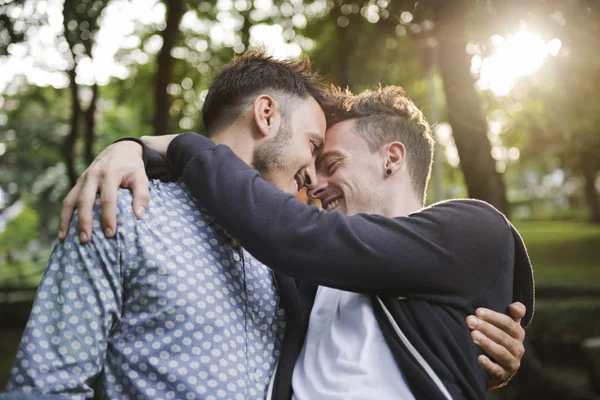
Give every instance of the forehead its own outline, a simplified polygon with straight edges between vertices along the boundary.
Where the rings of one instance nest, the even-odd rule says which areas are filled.
[[[368,150],[368,147],[364,139],[355,133],[356,124],[358,120],[356,119],[350,119],[337,123],[329,128],[326,133],[322,154],[325,155],[329,152],[334,151],[339,151],[351,153],[352,152]]]
[[[303,99],[296,101],[289,105],[292,111],[292,120],[294,131],[298,132],[300,131],[318,133],[322,138],[326,129],[326,117],[321,107],[313,97],[308,97],[307,99]]]

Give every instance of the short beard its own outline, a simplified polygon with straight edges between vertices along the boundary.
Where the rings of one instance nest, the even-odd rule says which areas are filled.
[[[254,151],[252,165],[254,169],[256,169],[263,178],[268,178],[271,172],[278,170],[285,169],[287,166],[289,155],[286,149],[288,147],[292,137],[292,132],[290,120],[284,116],[282,119],[282,123],[278,134],[273,138],[268,140],[260,146]]]

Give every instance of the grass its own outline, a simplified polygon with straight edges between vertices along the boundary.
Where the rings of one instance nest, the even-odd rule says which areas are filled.
[[[600,286],[600,225],[595,225],[583,222],[559,221],[547,221],[543,222],[521,222],[515,224],[522,236],[528,249],[533,266],[537,286],[550,285],[589,286]]]

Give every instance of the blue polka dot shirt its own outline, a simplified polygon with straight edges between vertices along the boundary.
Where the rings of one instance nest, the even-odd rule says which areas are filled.
[[[271,271],[251,256],[204,212],[200,210],[183,184],[152,181],[150,185],[150,203],[145,216],[137,221],[131,210],[132,195],[126,190],[119,190],[118,207],[118,230],[115,238],[107,240],[102,232],[97,200],[91,242],[82,246],[77,239],[77,217],[73,220],[66,240],[55,246],[40,285],[30,318],[22,339],[8,387],[9,393],[58,394],[75,399],[92,398],[96,389],[101,396],[116,399],[264,399],[279,355],[285,322]]]

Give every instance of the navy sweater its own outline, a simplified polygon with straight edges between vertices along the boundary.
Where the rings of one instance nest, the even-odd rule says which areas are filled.
[[[534,305],[532,270],[521,238],[504,216],[487,203],[475,200],[457,200],[442,202],[405,217],[392,218],[363,214],[345,216],[336,211],[322,212],[277,189],[259,177],[258,173],[243,162],[227,146],[217,146],[207,138],[189,132],[176,138],[169,147],[168,158],[173,176],[180,177],[199,201],[229,233],[238,238],[250,253],[277,272],[277,280],[289,321],[272,398],[289,398],[291,394],[291,378],[294,365],[303,343],[316,284],[370,295],[382,331],[416,398],[485,398],[489,378],[476,362],[481,350],[472,343],[464,318],[479,307],[486,307],[503,313],[512,301],[522,301],[528,309],[522,324],[527,325],[532,317]],[[155,170],[160,161],[146,148],[146,160]]]

